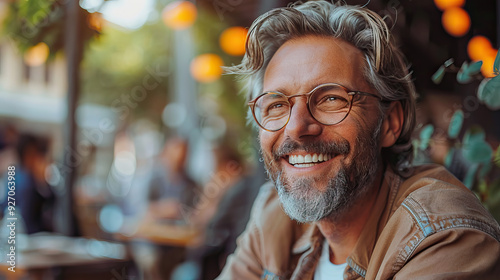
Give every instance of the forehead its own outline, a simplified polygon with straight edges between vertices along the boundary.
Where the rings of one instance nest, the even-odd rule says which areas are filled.
[[[287,42],[281,46],[271,59],[265,72],[263,87],[264,91],[274,90],[283,91],[289,93],[288,91],[299,92],[305,92],[310,90],[316,86],[323,83],[338,83],[354,90],[360,90],[367,89],[367,85],[363,77],[364,58],[361,51],[349,43],[341,39],[330,37],[311,36],[313,35],[294,39]]]

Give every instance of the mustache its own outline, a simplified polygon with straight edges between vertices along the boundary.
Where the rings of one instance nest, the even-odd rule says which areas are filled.
[[[278,161],[281,157],[299,150],[309,153],[337,154],[335,155],[348,154],[351,149],[349,142],[345,139],[341,139],[337,141],[328,141],[330,142],[319,141],[304,143],[300,143],[289,138],[287,138],[273,153],[274,160]]]

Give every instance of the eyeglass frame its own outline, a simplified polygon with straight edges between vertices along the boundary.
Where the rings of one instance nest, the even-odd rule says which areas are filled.
[[[325,83],[317,86],[307,93],[299,94],[288,96],[285,94],[278,91],[266,91],[247,103],[250,108],[252,112],[253,117],[258,126],[267,131],[272,132],[276,132],[282,129],[287,125],[290,120],[292,110],[292,104],[290,101],[290,99],[295,97],[306,96],[307,100],[306,104],[309,112],[312,118],[323,125],[329,126],[338,124],[345,120],[349,114],[352,108],[353,99],[356,94],[374,97],[378,99],[382,102],[388,102],[381,97],[375,94],[361,91],[353,91],[342,85],[337,83]],[[349,101],[349,108],[345,116],[339,121],[333,124],[326,124],[316,119],[316,117],[312,114],[310,106],[310,100],[313,92],[320,88],[325,86],[337,86],[341,88],[351,97]],[[284,125],[278,129],[274,130],[267,129],[260,124],[255,115],[255,109],[256,101],[263,96],[272,93],[277,93],[282,95],[286,97],[287,101],[290,105],[289,113],[288,118]]]

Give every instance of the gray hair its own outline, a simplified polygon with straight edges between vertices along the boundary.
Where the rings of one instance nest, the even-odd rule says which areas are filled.
[[[274,9],[262,15],[253,22],[248,34],[246,46],[246,53],[240,65],[225,68],[226,73],[240,75],[248,80],[248,100],[257,97],[262,91],[264,74],[271,58],[282,45],[289,40],[309,35],[328,36],[339,38],[351,44],[361,50],[365,58],[364,78],[387,102],[381,102],[381,111],[385,113],[391,102],[396,101],[401,103],[405,117],[401,134],[394,145],[384,152],[384,159],[397,171],[411,161],[412,155],[411,135],[415,126],[415,116],[416,92],[403,55],[397,47],[388,27],[383,18],[376,13],[363,7],[346,5],[342,3],[332,3],[325,1],[311,1],[304,3],[297,3],[285,8]]]

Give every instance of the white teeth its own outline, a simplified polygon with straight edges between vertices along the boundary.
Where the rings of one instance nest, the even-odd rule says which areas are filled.
[[[293,166],[296,167],[302,168],[314,166],[314,164],[312,163],[307,163],[305,164],[297,164]]]
[[[300,155],[299,156],[298,154],[296,163],[304,163],[304,156]]]
[[[296,166],[297,167],[303,167],[307,165],[319,162],[327,161],[331,159],[333,155],[325,154],[319,154],[319,155],[315,153],[316,154],[298,155],[290,155],[289,158],[289,163]]]
[[[309,154],[307,154],[304,158],[304,162],[308,163],[312,162],[312,156]]]

